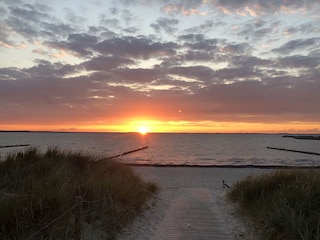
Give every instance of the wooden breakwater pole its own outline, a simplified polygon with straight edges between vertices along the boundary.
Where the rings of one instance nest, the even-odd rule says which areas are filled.
[[[119,154],[115,155],[105,158],[99,160],[97,161],[106,160],[119,157],[129,154],[139,151],[144,150],[148,148],[148,146],[145,146],[132,150]]]
[[[30,144],[19,144],[17,145],[8,145],[0,146],[0,148],[6,148],[17,147],[21,147],[30,146]]]
[[[305,151],[295,150],[282,148],[270,147],[267,146],[267,149],[279,150],[284,151],[293,152],[306,154],[315,155],[320,155],[320,153],[312,152]]]

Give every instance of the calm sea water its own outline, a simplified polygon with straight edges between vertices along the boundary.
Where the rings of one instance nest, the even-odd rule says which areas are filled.
[[[118,158],[118,161],[127,163],[144,164],[177,165],[198,165],[239,166],[243,165],[266,166],[320,166],[320,156],[289,152],[267,149],[267,146],[314,152],[320,152],[320,141],[310,140],[301,140],[290,138],[284,138],[282,135],[260,134],[161,134],[157,133],[142,135],[135,133],[81,133],[27,132],[0,132],[0,146],[6,145],[25,144],[29,144],[43,151],[50,147],[58,147],[62,150],[80,151],[102,157],[107,157],[119,154],[148,145],[150,147],[145,150],[126,155]],[[5,155],[11,152],[17,152],[25,149],[25,147],[19,147],[15,148],[4,148],[0,149],[0,156],[3,160]]]

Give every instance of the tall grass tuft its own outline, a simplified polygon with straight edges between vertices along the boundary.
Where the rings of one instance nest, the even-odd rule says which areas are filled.
[[[93,157],[80,153],[65,152],[55,148],[48,149],[43,155],[35,148],[30,148],[24,152],[8,155],[5,161],[0,162],[0,239],[72,239],[74,232],[74,212],[69,210],[73,208],[75,203],[75,196],[83,196],[83,219],[85,224],[98,224],[100,228],[106,231],[106,239],[113,239],[116,233],[133,219],[138,213],[142,211],[148,198],[157,191],[157,185],[144,182],[128,167],[112,160],[100,161]],[[59,219],[53,223],[49,224],[57,218]]]
[[[250,217],[258,228],[260,228],[263,235],[263,239],[288,239],[293,240],[298,239],[305,240],[320,239],[320,174],[319,170],[290,170],[279,170],[269,174],[255,176],[239,182],[234,185],[228,194],[228,198],[232,201],[238,203],[240,213]]]

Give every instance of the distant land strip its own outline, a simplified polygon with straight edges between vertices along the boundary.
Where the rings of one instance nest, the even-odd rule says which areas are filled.
[[[25,130],[0,130],[0,132],[29,132],[31,131]]]
[[[281,137],[287,137],[296,139],[311,140],[320,140],[320,136],[308,135],[285,135]]]

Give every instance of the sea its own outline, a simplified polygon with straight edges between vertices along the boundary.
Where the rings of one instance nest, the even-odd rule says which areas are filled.
[[[0,132],[0,160],[4,160],[7,155],[24,151],[30,147],[36,147],[40,152],[44,152],[49,148],[57,148],[64,151],[79,152],[96,156],[98,158],[107,158],[115,156],[115,160],[128,164],[146,165],[195,166],[243,167],[249,166],[258,167],[281,167],[286,166],[309,167],[316,167],[320,166],[320,156],[303,153],[284,151],[266,148],[269,147],[287,149],[300,151],[320,153],[320,140],[315,140],[297,139],[289,137],[283,137],[284,134],[223,134],[201,133],[148,133],[144,135],[137,133],[111,133],[93,132],[89,133],[73,132]],[[3,148],[3,146],[22,145],[28,145],[30,146],[10,147]],[[145,147],[145,149],[138,151],[132,151]],[[130,152],[129,154],[122,154]]]

